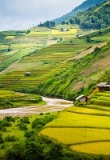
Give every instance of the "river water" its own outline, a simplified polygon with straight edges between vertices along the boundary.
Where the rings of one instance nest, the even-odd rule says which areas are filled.
[[[47,104],[45,105],[39,106],[35,105],[37,106],[28,106],[27,108],[27,106],[16,108],[4,109],[0,110],[0,117],[9,116],[21,116],[25,115],[38,114],[43,113],[54,112],[64,110],[64,109],[69,107],[73,105],[73,102],[71,101],[69,101],[61,99],[42,97],[43,100],[46,101]]]

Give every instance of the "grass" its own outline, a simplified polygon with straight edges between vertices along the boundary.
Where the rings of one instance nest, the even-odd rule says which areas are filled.
[[[20,49],[15,53],[11,56],[6,59],[1,63],[0,68],[1,71],[8,67],[8,66],[12,64],[16,61],[21,59],[23,57],[27,55],[35,50],[33,47],[33,49],[29,48],[31,49],[27,48],[29,49]]]

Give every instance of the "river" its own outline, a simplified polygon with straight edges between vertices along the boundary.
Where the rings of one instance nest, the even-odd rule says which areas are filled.
[[[61,99],[52,98],[42,97],[43,100],[46,101],[46,105],[38,106],[39,105],[33,106],[28,106],[27,108],[27,106],[16,108],[4,109],[0,110],[0,117],[9,116],[21,116],[35,114],[45,113],[52,112],[60,111],[64,110],[64,109],[69,107],[73,105],[73,102],[71,101],[69,101]]]

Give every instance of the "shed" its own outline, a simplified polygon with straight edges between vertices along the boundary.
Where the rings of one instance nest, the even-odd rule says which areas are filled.
[[[25,72],[25,76],[31,76],[31,72]]]
[[[78,38],[83,36],[85,36],[81,34],[77,34],[76,37],[78,37]]]
[[[97,85],[97,86],[99,90],[105,91],[110,90],[110,84],[107,82],[102,82]]]
[[[82,95],[76,98],[76,100],[78,100],[80,102],[87,102],[87,97],[84,95]]]
[[[69,29],[67,28],[61,28],[61,31],[64,32],[69,31]]]

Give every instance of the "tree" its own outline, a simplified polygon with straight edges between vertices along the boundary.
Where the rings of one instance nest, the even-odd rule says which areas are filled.
[[[88,36],[87,35],[86,40],[88,43],[91,42],[90,36]]]
[[[0,136],[0,144],[3,143],[3,138],[1,133]]]
[[[27,31],[27,34],[31,33],[30,32],[29,28]]]
[[[63,20],[61,24],[64,25],[65,24],[65,20],[64,22]]]

